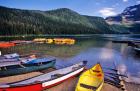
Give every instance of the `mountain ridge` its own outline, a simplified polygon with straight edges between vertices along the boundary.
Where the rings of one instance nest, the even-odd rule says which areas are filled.
[[[1,6],[0,9],[0,21],[1,19],[0,26],[0,35],[9,35],[28,34],[101,34],[118,33],[122,33],[122,32],[115,29],[111,26],[106,23],[104,19],[100,17],[92,16],[81,15],[78,13],[72,10],[66,8],[62,8],[53,10],[46,11],[36,10],[26,10],[11,8]]]
[[[111,16],[106,18],[106,22],[111,25],[122,26],[126,27],[129,31],[129,33],[135,33],[133,34],[140,33],[140,29],[139,31],[140,27],[140,4],[136,5],[130,6],[124,9],[122,13],[115,16]]]
[[[140,10],[140,4],[138,4],[136,5],[130,6],[124,9],[123,12],[115,16],[110,16],[105,19],[109,22],[110,21],[123,22],[127,22],[125,23],[130,22],[140,21],[140,12],[139,14]]]

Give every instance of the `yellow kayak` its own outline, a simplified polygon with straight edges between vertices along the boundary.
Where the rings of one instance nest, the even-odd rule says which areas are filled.
[[[104,73],[100,64],[97,64],[91,68],[83,73],[80,77],[76,88],[75,91],[100,91],[102,88],[104,81]]]

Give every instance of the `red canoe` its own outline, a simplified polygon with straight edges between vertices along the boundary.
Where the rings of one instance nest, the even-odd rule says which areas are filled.
[[[0,44],[0,48],[7,48],[17,45],[15,43],[5,42],[1,42]]]
[[[31,78],[16,82],[12,83],[2,84],[0,86],[0,91],[41,91],[45,89],[49,88],[61,83],[62,82],[81,73],[84,69],[86,64],[86,61],[82,61],[84,62],[81,62],[71,66],[57,70],[47,73],[37,76]]]

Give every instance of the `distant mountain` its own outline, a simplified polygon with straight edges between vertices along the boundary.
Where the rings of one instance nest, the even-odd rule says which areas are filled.
[[[122,16],[123,16],[127,19],[125,20],[132,21],[140,21],[140,4],[138,5],[131,6],[127,8],[122,12]]]
[[[114,21],[115,22],[128,23],[137,23],[138,22],[139,24],[140,20],[140,4],[132,6],[126,8],[122,13],[117,15],[118,16],[111,16],[106,18],[107,21],[109,22]]]
[[[112,26],[117,28],[113,29],[115,31],[116,30],[117,32],[119,28],[124,29],[125,29],[125,33],[126,31],[130,33],[136,33],[134,34],[140,33],[140,29],[139,31],[140,27],[140,4],[132,6],[126,8],[122,13],[117,15],[118,16],[111,16],[106,18],[106,22]]]
[[[12,35],[35,34],[87,34],[112,33],[119,33],[119,31],[113,30],[112,30],[111,26],[106,23],[104,19],[100,17],[90,16],[81,15],[76,12],[66,8],[64,8],[53,10],[48,11],[32,10],[25,10],[10,8],[0,6],[0,35]]]

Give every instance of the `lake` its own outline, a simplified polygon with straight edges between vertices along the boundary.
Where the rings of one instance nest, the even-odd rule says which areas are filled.
[[[128,75],[129,77],[128,79],[124,79],[128,82],[131,82],[140,83],[140,55],[136,54],[132,47],[128,46],[128,44],[126,43],[113,43],[112,41],[105,39],[108,38],[115,38],[113,37],[122,38],[129,38],[140,39],[140,35],[90,35],[86,36],[82,35],[84,36],[44,36],[16,37],[1,37],[0,40],[2,41],[17,40],[21,39],[26,40],[31,40],[35,38],[42,37],[50,38],[59,37],[71,37],[75,39],[76,41],[77,42],[73,45],[65,45],[45,44],[35,44],[37,43],[19,45],[17,46],[5,49],[0,49],[2,52],[2,54],[13,53],[17,52],[18,53],[23,55],[33,53],[38,53],[41,55],[53,56],[56,57],[57,61],[56,64],[56,68],[62,68],[71,65],[80,61],[86,60],[88,61],[87,68],[89,68],[93,66],[95,64],[99,62],[103,67],[105,72],[111,71],[106,69],[107,68],[118,68],[122,74]]]

